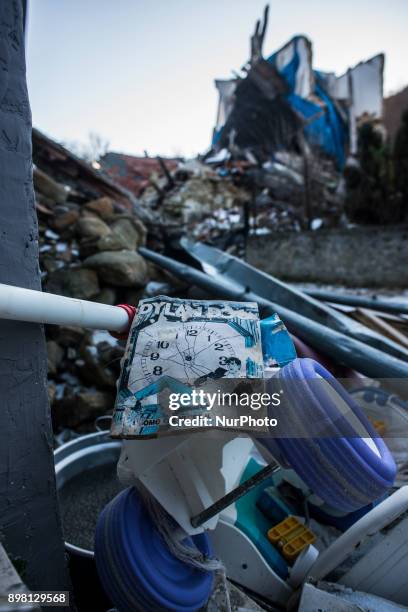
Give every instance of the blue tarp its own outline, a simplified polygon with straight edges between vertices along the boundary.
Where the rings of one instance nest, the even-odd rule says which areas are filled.
[[[305,133],[310,143],[319,146],[328,154],[336,159],[339,168],[344,167],[345,157],[345,147],[348,133],[347,128],[333,101],[324,89],[322,77],[318,71],[314,71],[316,83],[314,95],[324,103],[323,107],[307,99],[295,94],[296,74],[300,64],[300,60],[297,48],[297,42],[302,38],[298,36],[293,39],[295,50],[292,60],[284,68],[279,70],[289,86],[288,101],[292,107],[307,122]],[[276,66],[278,51],[266,60]]]

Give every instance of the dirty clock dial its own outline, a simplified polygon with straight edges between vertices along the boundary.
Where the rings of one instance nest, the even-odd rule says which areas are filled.
[[[151,382],[164,375],[180,377],[180,369],[184,370],[186,381],[193,381],[200,377],[206,376],[220,368],[224,368],[229,357],[235,357],[235,352],[230,342],[223,334],[204,324],[195,324],[189,323],[166,329],[165,337],[154,339],[149,332],[140,332],[140,341],[146,337],[141,353],[141,365],[142,371],[147,380]]]

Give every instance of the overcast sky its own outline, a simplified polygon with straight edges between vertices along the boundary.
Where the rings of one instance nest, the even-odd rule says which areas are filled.
[[[248,59],[250,35],[256,20],[262,13],[265,0],[29,0],[28,48],[27,53],[28,84],[34,125],[58,140],[86,142],[90,131],[97,132],[110,142],[110,149],[135,154],[144,153],[170,155],[178,154],[191,155],[207,149],[216,115],[217,97],[213,79],[228,77]],[[282,0],[270,2],[269,26],[264,46],[264,54],[269,55],[295,34],[304,33],[313,41],[314,67],[340,74],[350,66],[379,52],[386,52],[385,90],[395,92],[408,83],[408,0]]]

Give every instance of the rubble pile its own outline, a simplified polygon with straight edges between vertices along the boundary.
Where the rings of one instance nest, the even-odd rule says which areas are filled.
[[[301,155],[287,152],[277,152],[271,160],[266,162],[259,168],[253,169],[250,173],[259,192],[255,199],[251,226],[254,233],[267,233],[279,231],[297,231],[308,228],[315,229],[322,226],[330,227],[338,224],[341,217],[342,207],[341,195],[338,190],[339,176],[331,160],[325,159],[317,159],[308,160],[307,165]]]
[[[311,225],[316,216],[327,226],[337,224],[341,214],[341,203],[337,191],[338,175],[330,161],[320,162],[317,172],[311,165],[308,169],[308,195],[310,199],[310,207],[305,198],[305,179],[304,162],[301,156],[282,152],[276,154],[272,160],[260,164],[253,160],[245,161],[228,159],[217,161],[194,160],[182,163],[170,175],[153,179],[138,200],[139,206],[149,218],[147,225],[152,241],[150,245],[160,250],[185,235],[226,249],[242,256],[246,235],[268,233],[275,231],[296,231]]]
[[[147,225],[150,231],[151,238],[158,247],[162,247],[177,240],[182,236],[189,235],[199,239],[215,241],[226,233],[232,234],[243,229],[243,210],[250,203],[251,194],[244,186],[240,185],[240,175],[228,170],[220,172],[196,159],[185,163],[180,163],[177,169],[171,173],[170,180],[165,176],[153,179],[140,198],[140,206],[150,212],[151,218]]]

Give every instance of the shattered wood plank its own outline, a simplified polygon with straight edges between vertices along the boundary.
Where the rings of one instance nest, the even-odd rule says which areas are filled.
[[[392,327],[401,333],[408,338],[408,315],[403,315],[397,316],[389,313],[377,312],[376,310],[376,315],[382,320],[383,320],[387,323],[391,323]]]
[[[269,9],[269,5],[266,5],[264,9],[262,20],[257,20],[254,33],[251,37],[250,41],[251,43],[251,51],[250,64],[255,65],[263,57],[262,53],[262,49],[267,27],[268,23]]]
[[[157,159],[164,174],[167,180],[167,186],[170,190],[175,185],[174,180],[170,173],[169,169],[168,169],[166,164],[163,159],[159,156],[157,156]]]
[[[381,319],[378,315],[367,309],[361,308],[357,308],[353,314],[355,319],[356,319],[368,327],[380,333],[403,346],[408,348],[408,338],[389,323]]]

